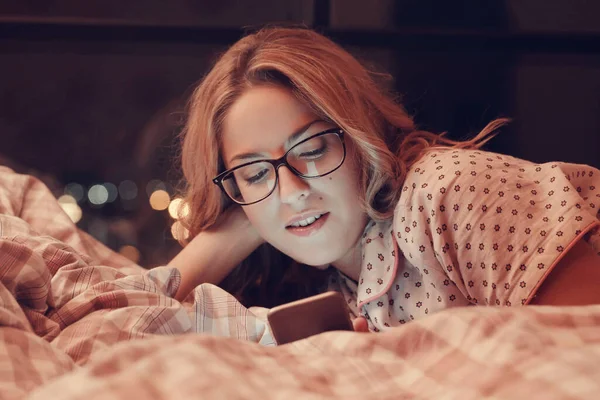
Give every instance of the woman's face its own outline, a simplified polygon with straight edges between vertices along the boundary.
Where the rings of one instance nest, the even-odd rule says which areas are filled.
[[[285,165],[278,169],[279,179],[274,191],[269,197],[257,203],[243,207],[248,219],[267,242],[297,261],[308,265],[319,266],[347,262],[355,256],[355,249],[368,219],[359,204],[359,171],[354,159],[352,143],[346,138],[347,155],[343,164],[331,174],[323,177],[304,179],[295,175]],[[248,90],[233,104],[225,118],[222,134],[222,156],[227,169],[258,159],[276,159],[282,157],[290,147],[306,138],[335,126],[321,120],[293,96],[289,89],[273,86],[258,86]],[[294,220],[302,219],[304,223],[313,221],[312,217],[322,215],[307,227],[289,227]],[[252,157],[233,160],[239,155],[253,153]]]

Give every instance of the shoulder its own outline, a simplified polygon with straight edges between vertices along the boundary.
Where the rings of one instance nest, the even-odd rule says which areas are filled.
[[[431,202],[440,197],[465,196],[474,196],[486,192],[485,188],[493,183],[504,184],[508,182],[509,176],[516,176],[523,173],[534,165],[527,161],[504,155],[478,150],[471,150],[444,148],[437,148],[427,152],[416,162],[409,169],[405,178],[398,207],[404,206],[425,201]]]

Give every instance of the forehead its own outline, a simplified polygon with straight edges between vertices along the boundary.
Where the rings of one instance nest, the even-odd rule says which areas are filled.
[[[282,154],[285,150],[283,146],[290,135],[302,127],[318,118],[309,108],[295,98],[291,91],[284,88],[273,86],[258,86],[250,89],[241,95],[234,103],[226,114],[221,134],[222,156],[226,163],[233,157],[242,153],[262,153],[275,157]],[[310,127],[310,131],[321,129],[323,124],[316,124]]]

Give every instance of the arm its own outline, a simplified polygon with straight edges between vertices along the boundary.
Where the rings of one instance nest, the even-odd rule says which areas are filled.
[[[559,304],[600,302],[595,288],[599,286],[597,259],[587,242],[582,242],[580,237],[598,225],[597,210],[600,205],[591,188],[600,186],[595,180],[600,172],[592,167],[550,163],[538,165],[505,156],[477,151],[438,152],[436,157],[426,158],[415,165],[404,184],[403,201],[398,207],[396,231],[399,236],[398,245],[414,265],[434,265],[439,273],[448,277],[442,299],[456,305],[462,294],[469,303],[505,306],[531,304],[533,295],[539,290],[533,304],[550,304],[548,296],[552,296]],[[460,293],[449,293],[453,283]]]
[[[530,304],[535,305],[577,305],[600,304],[600,258],[589,244],[583,240],[579,240],[573,246],[557,264],[541,284]]]
[[[209,229],[200,233],[170,262],[169,266],[176,267],[181,273],[182,281],[175,298],[181,302],[195,287],[202,283],[218,284],[242,261],[264,242],[249,222],[241,208],[236,206],[222,215],[217,223]]]

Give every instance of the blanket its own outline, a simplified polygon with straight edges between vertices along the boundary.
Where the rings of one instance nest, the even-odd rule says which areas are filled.
[[[266,309],[244,307],[230,295],[214,285],[199,285],[182,303],[173,299],[181,279],[177,269],[165,267],[146,270],[115,253],[80,230],[69,219],[48,189],[37,179],[0,167],[0,398],[57,399],[167,399],[184,398],[227,399],[451,399],[514,398],[541,399],[592,399],[600,393],[600,306],[570,307],[469,307],[449,309],[383,333],[329,332],[283,346],[275,346],[265,319]]]

